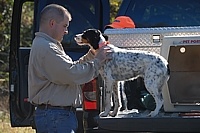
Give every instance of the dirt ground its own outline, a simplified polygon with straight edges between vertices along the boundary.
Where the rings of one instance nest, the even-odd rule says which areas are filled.
[[[0,87],[0,133],[36,133],[36,131],[30,127],[11,127],[10,117],[9,104],[9,90],[7,86],[5,87],[4,88],[1,84]]]
[[[35,133],[35,129],[34,131],[31,127],[11,127],[10,123],[9,102],[9,93],[8,86],[7,84],[3,84],[3,86],[1,81],[0,84],[0,133]]]

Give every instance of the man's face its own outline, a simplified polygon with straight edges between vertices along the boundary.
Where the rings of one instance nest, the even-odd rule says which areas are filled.
[[[62,21],[58,22],[55,21],[53,29],[54,34],[53,32],[52,35],[53,33],[53,38],[58,41],[61,42],[62,41],[65,34],[69,34],[68,33],[69,20],[67,15],[64,15],[64,19]]]

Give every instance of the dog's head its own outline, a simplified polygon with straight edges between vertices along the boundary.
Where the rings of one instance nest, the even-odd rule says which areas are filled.
[[[89,30],[85,30],[82,34],[77,34],[74,38],[78,45],[88,45],[92,48],[96,50],[96,49],[100,48],[102,44],[105,45],[103,44],[107,44],[108,38],[108,36],[100,32],[99,30],[95,29],[87,29]]]

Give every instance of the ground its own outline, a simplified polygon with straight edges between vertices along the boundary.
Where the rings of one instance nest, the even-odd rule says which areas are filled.
[[[30,127],[19,127],[15,128],[11,127],[10,123],[9,108],[9,96],[8,85],[3,84],[2,86],[2,82],[0,82],[0,133],[35,133],[35,131]]]

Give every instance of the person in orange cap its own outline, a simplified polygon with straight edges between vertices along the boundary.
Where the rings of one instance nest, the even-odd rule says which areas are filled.
[[[119,29],[128,28],[135,28],[135,24],[131,18],[127,16],[120,16],[116,17],[114,21],[110,24],[105,26],[105,29],[111,28],[115,28],[114,29],[116,28],[117,29],[121,28]]]

